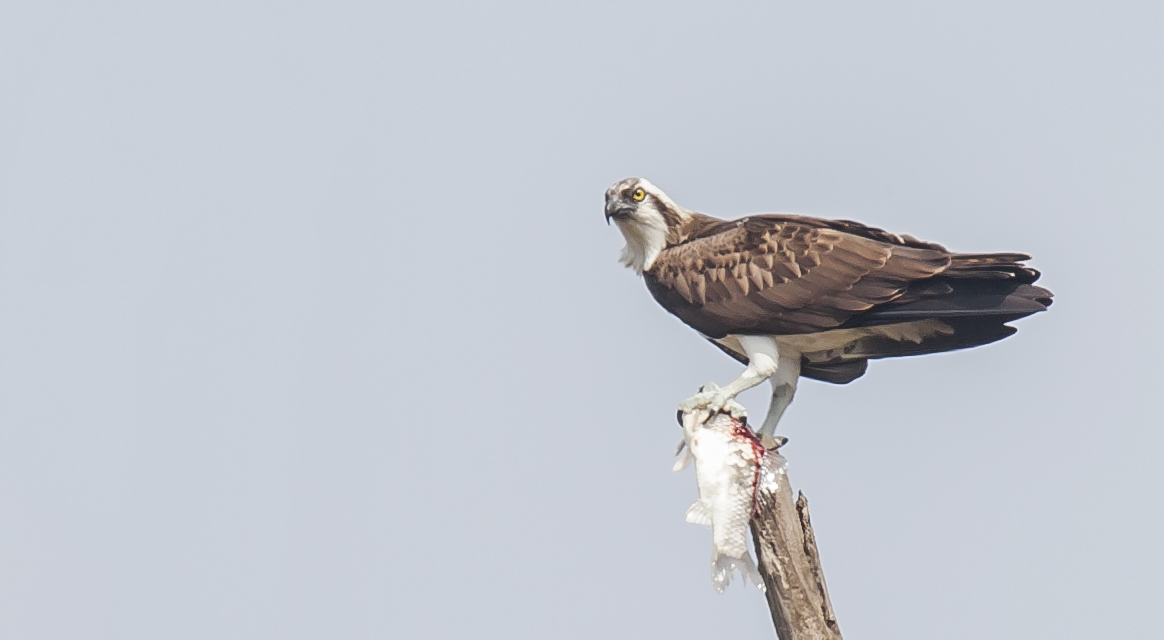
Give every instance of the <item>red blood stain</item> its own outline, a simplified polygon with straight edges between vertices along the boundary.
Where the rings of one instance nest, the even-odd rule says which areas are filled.
[[[732,432],[732,436],[747,439],[751,445],[753,456],[754,469],[752,503],[752,515],[754,516],[758,513],[757,498],[758,488],[761,472],[761,464],[766,451],[759,439],[743,422],[735,422]]]

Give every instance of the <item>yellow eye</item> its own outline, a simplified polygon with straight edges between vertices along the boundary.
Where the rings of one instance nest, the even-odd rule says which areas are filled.
[[[645,196],[645,192],[642,188],[638,188],[633,192],[632,197],[635,201],[640,201],[644,200]]]

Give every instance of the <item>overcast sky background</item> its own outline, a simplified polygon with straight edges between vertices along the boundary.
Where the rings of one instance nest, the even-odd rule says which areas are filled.
[[[646,176],[686,206],[726,218],[774,210],[851,218],[967,251],[1026,250],[1058,298],[1050,312],[1021,321],[1018,336],[972,352],[872,363],[867,377],[841,387],[806,381],[782,424],[793,483],[808,494],[834,607],[846,638],[1159,638],[1164,567],[1164,432],[1160,415],[1160,242],[1164,221],[1164,4],[1151,2],[587,3],[326,2],[72,3],[12,1],[0,6],[0,638],[772,638],[761,593],[735,584],[721,597],[709,583],[710,532],[682,519],[696,492],[692,472],[671,475],[676,404],[707,380],[729,381],[740,368],[659,308],[636,277],[616,263],[621,236],[602,222],[602,191],[620,177]],[[761,416],[767,400],[757,391],[744,399]]]

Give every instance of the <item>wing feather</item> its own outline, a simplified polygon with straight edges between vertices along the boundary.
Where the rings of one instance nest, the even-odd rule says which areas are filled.
[[[951,265],[951,254],[941,247],[867,228],[864,233],[856,233],[856,224],[776,216],[759,216],[729,223],[716,220],[712,231],[663,250],[646,274],[649,288],[664,307],[698,330],[714,338],[731,333],[806,333],[836,328],[856,314],[904,295],[913,284],[942,272]]]
[[[673,281],[673,287],[682,297],[685,300],[689,303],[693,302],[693,298],[690,286],[689,286],[686,272],[680,270],[676,275]]]

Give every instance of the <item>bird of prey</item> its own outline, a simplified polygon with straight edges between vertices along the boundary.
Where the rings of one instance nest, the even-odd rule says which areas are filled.
[[[952,253],[942,246],[849,221],[780,214],[753,215],[730,222],[685,209],[644,178],[629,178],[612,185],[605,194],[605,219],[615,222],[626,240],[621,262],[642,276],[657,303],[747,367],[737,379],[721,387],[710,382],[680,406],[680,410],[744,411],[733,399],[741,392],[770,379],[773,393],[769,410],[759,432],[770,437],[793,397],[801,376],[838,384],[847,383],[865,374],[869,359],[927,354],[981,346],[1004,338],[1018,331],[1007,323],[1049,308],[1052,292],[1033,284],[1041,274],[1022,263],[1031,257],[1020,253]]]

